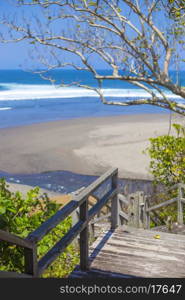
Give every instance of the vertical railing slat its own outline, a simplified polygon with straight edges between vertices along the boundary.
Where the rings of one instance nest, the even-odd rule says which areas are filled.
[[[178,198],[177,211],[178,209],[177,214],[177,221],[179,225],[183,225],[183,204],[181,200],[183,196],[182,188],[180,184],[178,187]]]
[[[25,273],[34,276],[32,277],[37,277],[38,271],[37,253],[37,246],[35,245],[34,244],[33,249],[31,249],[25,248],[24,250],[25,266]]]
[[[119,225],[119,210],[118,195],[116,192],[116,195],[112,198],[111,203],[111,229],[116,229]],[[118,185],[118,172],[112,176],[112,190],[117,189]]]
[[[89,267],[88,262],[89,251],[88,250],[88,223],[86,226],[80,234],[80,269],[84,271],[87,271]],[[88,197],[80,206],[80,220],[84,222],[86,222],[88,218]]]
[[[147,211],[147,210],[149,207],[149,197],[146,196],[145,199],[145,229],[150,229],[150,212]]]

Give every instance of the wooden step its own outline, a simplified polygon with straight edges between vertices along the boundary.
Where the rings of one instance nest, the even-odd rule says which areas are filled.
[[[124,278],[129,277],[166,278],[164,277],[175,278],[185,277],[185,236],[178,234],[173,234],[162,232],[132,228],[124,225],[113,231],[109,230],[103,231],[90,248],[90,253],[89,262],[90,268],[88,272],[84,272],[80,271],[78,266],[71,274],[70,277],[74,278],[95,277],[120,277]],[[161,238],[156,239],[156,235]]]

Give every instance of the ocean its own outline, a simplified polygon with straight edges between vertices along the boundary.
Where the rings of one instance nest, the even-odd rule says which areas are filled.
[[[43,79],[37,74],[20,70],[0,70],[0,128],[4,128],[13,127],[36,123],[76,118],[111,116],[126,114],[161,113],[169,113],[169,111],[153,106],[148,105],[124,107],[103,105],[95,93],[89,90],[78,88],[73,85],[66,87],[58,87],[61,82],[69,83],[76,82],[88,85],[96,86],[96,82],[93,79],[87,72],[83,72],[68,70],[63,70],[53,71],[52,75],[56,80],[55,86]],[[88,176],[84,174],[75,174],[64,170],[53,172],[46,172],[38,174],[9,174],[2,171],[0,165],[0,177],[4,178],[9,182],[33,186],[37,186],[63,194],[72,192],[88,185],[98,177],[95,176]],[[116,81],[108,81],[103,87],[106,96],[108,100],[115,100],[126,101],[130,99],[134,99],[147,95],[142,90],[124,82]],[[119,181],[120,186],[123,186],[129,183],[131,187],[130,193],[138,189],[151,189],[151,183],[128,181],[125,179]],[[185,72],[180,72],[180,78],[181,84],[185,86]],[[180,97],[171,94],[171,98],[181,101]],[[171,72],[171,76],[175,79],[175,73]],[[106,75],[109,71],[102,71]]]
[[[0,128],[19,126],[28,124],[68,119],[74,118],[112,116],[126,114],[157,113],[168,113],[168,111],[151,105],[133,106],[128,107],[112,106],[102,104],[96,93],[93,91],[70,85],[74,82],[79,82],[82,84],[96,86],[96,82],[88,72],[83,72],[71,70],[60,70],[52,71],[51,74],[56,80],[55,86],[48,81],[43,79],[37,74],[20,70],[0,70]],[[146,96],[146,92],[126,82],[118,81],[107,81],[103,87],[107,100],[116,100],[125,101],[136,98]],[[185,71],[180,73],[180,83],[185,86]],[[70,83],[69,87],[59,87],[61,82]],[[169,95],[174,99],[181,101],[181,97],[174,95]],[[175,73],[171,71],[171,75],[175,80]],[[101,74],[108,74],[108,71],[103,70]]]

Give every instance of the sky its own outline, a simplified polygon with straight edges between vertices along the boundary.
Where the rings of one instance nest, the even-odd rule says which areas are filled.
[[[37,60],[30,59],[30,54],[32,50],[28,42],[24,41],[17,43],[8,43],[4,44],[0,43],[0,69],[35,69],[40,65],[36,63]],[[0,0],[0,17],[5,15],[7,19],[16,17],[18,20],[22,18],[23,14],[29,19],[33,20],[33,16],[39,17],[43,21],[43,13],[42,9],[37,6],[32,7],[30,6],[16,6],[16,0]],[[104,64],[99,62],[97,64],[95,59],[95,64],[98,69],[102,69],[106,68]],[[71,55],[65,51],[64,57],[70,61],[71,59]],[[6,36],[4,26],[0,25],[0,31]],[[57,32],[57,28],[55,28],[56,33]]]
[[[0,43],[0,69],[20,69],[24,68],[25,65],[31,68],[32,62],[30,62],[29,53],[30,48],[28,42],[22,42],[20,43],[8,43],[4,44]],[[11,0],[0,0],[0,13],[1,17],[3,15],[13,17],[17,15],[21,15],[23,11],[28,11],[29,7],[24,8],[24,10],[21,8],[16,6],[15,3],[17,1]],[[4,32],[4,30],[2,26],[0,26],[0,32]],[[39,11],[38,14],[40,14]]]
[[[31,50],[31,48],[28,42],[25,41],[20,43],[8,43],[4,44],[0,43],[0,69],[24,69],[24,67],[33,69],[33,68],[38,66],[36,62],[31,59],[29,54]],[[41,9],[35,6],[33,7],[28,6],[26,7],[17,7],[15,4],[17,0],[0,0],[0,17],[4,15],[11,18],[14,17],[20,20],[23,14],[23,13],[30,18],[32,18],[33,12],[42,20],[42,16]],[[104,64],[99,61],[96,64],[96,58],[93,62],[96,68],[100,69],[107,68]],[[0,24],[0,33],[5,33],[4,27]],[[68,60],[70,60],[70,55],[66,53],[65,55]]]
[[[0,43],[0,69],[27,69],[29,68],[33,69],[38,67],[37,61],[30,58],[32,52],[32,48],[30,46],[29,42],[25,41],[22,41],[18,43]],[[20,6],[22,7],[16,5],[17,0],[0,0],[0,17],[4,16],[8,19],[17,18],[18,22],[22,19],[23,15],[33,23],[33,20],[35,16],[43,20],[43,13],[42,9],[37,6],[32,7],[28,6]],[[4,26],[0,25],[0,33],[3,33],[6,37],[6,30]],[[71,56],[66,53],[65,54],[66,58]]]

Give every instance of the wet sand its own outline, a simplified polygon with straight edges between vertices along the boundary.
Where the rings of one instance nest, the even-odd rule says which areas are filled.
[[[78,173],[92,175],[100,175],[111,167],[118,167],[120,177],[127,178],[138,178],[147,179],[151,178],[148,168],[149,164],[149,157],[141,152],[149,145],[148,138],[168,133],[169,125],[169,114],[144,114],[142,115],[126,115],[112,117],[94,118],[87,118],[57,121],[4,129],[0,129],[0,170],[10,173],[38,173],[47,171],[66,170]]]

